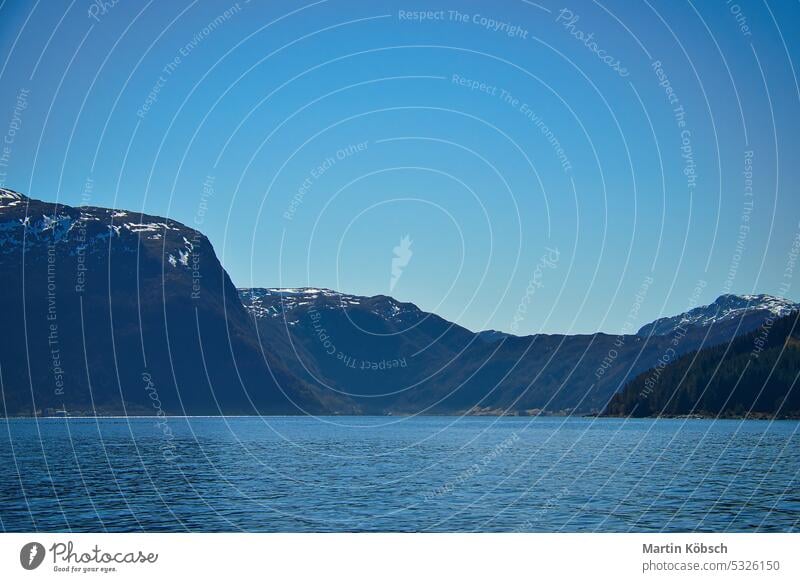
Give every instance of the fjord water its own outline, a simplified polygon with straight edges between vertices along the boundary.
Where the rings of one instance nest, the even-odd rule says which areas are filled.
[[[231,417],[223,418],[170,418],[164,423],[154,418],[8,419],[0,427],[0,527],[7,531],[691,531],[797,531],[800,518],[800,423],[793,421],[679,420],[564,418],[415,417]]]

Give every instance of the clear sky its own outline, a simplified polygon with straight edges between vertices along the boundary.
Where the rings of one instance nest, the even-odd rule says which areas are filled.
[[[364,295],[390,294],[473,329],[574,333],[631,331],[659,316],[684,311],[695,301],[706,304],[720,294],[762,292],[800,298],[800,267],[786,269],[800,226],[799,166],[800,96],[795,68],[800,42],[800,4],[793,2],[551,2],[388,2],[382,1],[252,2],[4,1],[0,6],[0,124],[3,140],[0,180],[6,186],[40,199],[108,206],[168,216],[206,232],[237,286],[318,286]]]

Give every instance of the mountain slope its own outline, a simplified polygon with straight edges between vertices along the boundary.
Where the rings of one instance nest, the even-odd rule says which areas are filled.
[[[239,289],[242,301],[252,314],[262,342],[267,342],[297,376],[348,398],[364,413],[384,414],[392,412],[433,412],[431,387],[435,381],[447,381],[441,371],[458,364],[461,355],[476,339],[472,332],[432,314],[424,312],[412,304],[399,302],[387,296],[363,297],[339,293],[330,290],[309,288],[305,289]],[[407,407],[397,406],[404,401],[414,402]]]
[[[4,278],[0,299],[5,312],[0,351],[5,414],[26,414],[64,408],[71,413],[187,414],[324,412],[334,407],[326,394],[296,379],[276,357],[259,347],[249,316],[208,240],[200,233],[172,220],[135,213],[92,207],[76,208],[33,200],[10,190],[0,190],[0,270]]]
[[[736,338],[731,343],[708,348],[686,355],[663,368],[649,371],[637,377],[612,399],[604,414],[619,416],[667,416],[697,414],[708,416],[757,416],[800,417],[800,388],[797,383],[800,372],[800,329],[797,312],[781,318],[768,321],[751,333]]]
[[[6,414],[49,413],[65,407],[69,413],[160,414],[416,414],[420,413],[527,414],[535,412],[599,412],[624,385],[651,368],[665,366],[683,354],[727,341],[790,307],[790,303],[766,296],[723,296],[715,304],[646,326],[636,335],[538,335],[519,337],[498,332],[475,332],[387,296],[363,297],[322,289],[235,289],[204,235],[172,220],[129,212],[91,207],[75,208],[32,200],[11,190],[0,190],[0,270],[5,278],[0,295],[5,311],[4,332],[0,337],[0,404]]]
[[[495,332],[472,332],[409,304],[385,296],[361,297],[325,289],[301,288],[297,289],[239,289],[241,299],[253,316],[259,333],[297,376],[350,398],[362,413],[457,413],[526,414],[536,410],[555,412],[596,412],[602,410],[613,395],[638,374],[701,347],[730,341],[742,321],[729,314],[720,319],[708,318],[681,325],[686,315],[674,317],[671,328],[663,324],[656,334],[628,335],[538,335],[521,337]],[[744,312],[746,327],[767,317],[772,312],[763,309]]]
[[[727,294],[719,297],[710,305],[700,306],[677,316],[661,318],[642,327],[636,334],[644,337],[655,335],[670,335],[682,328],[690,329],[703,328],[711,329],[709,339],[715,343],[728,340],[737,335],[741,335],[758,328],[767,318],[782,317],[800,308],[798,304],[786,299],[763,294],[757,295],[735,295]]]

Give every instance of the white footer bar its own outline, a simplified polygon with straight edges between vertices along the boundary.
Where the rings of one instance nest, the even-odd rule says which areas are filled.
[[[452,580],[464,581],[570,579],[613,579],[617,582],[628,580],[800,580],[800,534],[236,534],[0,534],[0,580],[46,579],[169,580],[188,580],[187,576],[216,577],[224,581],[253,579],[255,573],[277,580],[322,580],[326,582]]]

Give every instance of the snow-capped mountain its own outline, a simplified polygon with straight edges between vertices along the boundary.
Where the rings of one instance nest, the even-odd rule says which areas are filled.
[[[242,288],[238,290],[244,306],[257,318],[271,318],[283,321],[290,325],[296,324],[309,309],[324,310],[351,309],[358,308],[383,318],[390,319],[398,323],[409,321],[422,315],[422,311],[412,303],[404,303],[383,295],[368,297],[342,293],[327,289],[305,287],[303,288]]]
[[[799,309],[800,305],[787,299],[764,294],[752,295],[739,295],[727,294],[719,297],[709,305],[701,306],[676,316],[661,318],[644,326],[636,334],[640,336],[663,335],[672,335],[679,332],[683,329],[703,327],[719,330],[731,328],[736,330],[735,335],[740,335],[758,327],[768,318],[782,317]]]
[[[289,288],[271,289],[239,289],[241,300],[253,317],[260,338],[268,343],[279,357],[299,377],[308,382],[323,386],[335,393],[346,393],[360,412],[380,414],[412,410],[422,411],[434,395],[431,373],[435,376],[438,369],[455,365],[454,359],[474,341],[473,333],[432,313],[426,313],[413,304],[401,302],[384,295],[366,297],[317,288]],[[406,408],[405,399],[414,399],[414,404]]]
[[[474,333],[408,303],[401,303],[387,296],[363,297],[321,288],[239,289],[241,299],[254,318],[261,337],[268,340],[284,362],[300,377],[348,394],[362,413],[462,412],[477,407],[482,411],[576,410],[599,410],[628,380],[658,364],[666,352],[677,355],[728,341],[762,324],[767,317],[786,314],[795,304],[766,296],[723,296],[712,305],[654,323],[658,332],[650,336],[648,325],[637,335],[617,336],[599,333],[579,336],[543,335],[520,337],[492,330]],[[673,335],[683,321],[679,340]]]
[[[202,233],[170,219],[128,211],[95,207],[75,207],[38,201],[7,189],[0,189],[0,304],[4,305],[3,332],[0,336],[0,364],[3,374],[5,400],[1,404],[7,414],[27,414],[65,408],[70,413],[158,414],[283,413],[336,410],[328,394],[319,394],[293,376],[269,351],[257,343],[253,322],[207,238]]]
[[[58,204],[45,204],[8,189],[0,189],[0,254],[27,252],[43,246],[63,244],[68,256],[106,254],[112,241],[115,249],[132,252],[137,252],[142,244],[146,247],[156,246],[174,269],[180,265],[188,269],[195,242],[207,243],[204,236],[198,232],[172,220],[131,212],[98,207],[74,207]]]
[[[766,295],[722,296],[711,305],[648,324],[636,335],[540,335],[521,337],[493,331],[475,333],[416,306],[384,295],[366,297],[320,288],[235,288],[205,235],[173,220],[123,210],[57,205],[34,200],[7,189],[0,189],[0,303],[4,308],[4,326],[0,341],[4,396],[0,413],[21,414],[65,408],[72,413],[157,414],[328,413],[412,414],[427,413],[529,413],[533,410],[598,412],[629,380],[659,364],[667,352],[677,356],[708,346],[722,344],[798,307],[794,303]]]
[[[796,390],[797,376],[800,368],[800,321],[797,311],[785,311],[786,305],[781,301],[775,302],[772,297],[757,296],[766,305],[772,305],[774,313],[763,326],[747,334],[740,335],[723,344],[701,349],[694,353],[670,360],[658,369],[658,373],[649,370],[637,377],[613,397],[604,411],[606,415],[626,417],[647,417],[697,415],[714,418],[800,418],[800,391]],[[737,301],[726,297],[722,300],[737,312]]]

